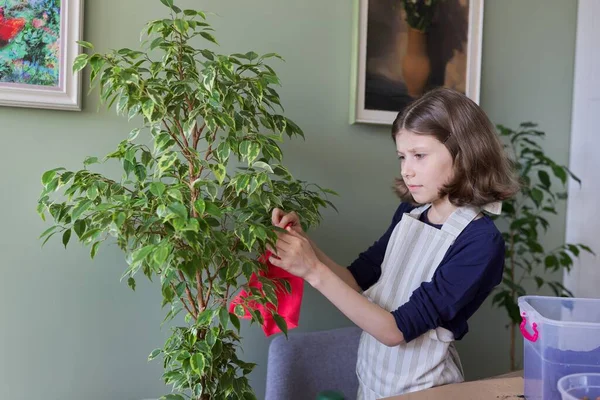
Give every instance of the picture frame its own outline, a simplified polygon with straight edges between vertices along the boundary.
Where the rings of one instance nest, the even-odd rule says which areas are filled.
[[[390,125],[408,103],[432,88],[443,86],[461,91],[479,105],[481,65],[481,56],[484,0],[440,0],[435,7],[444,7],[436,10],[429,29],[424,35],[409,26],[403,0],[355,0],[350,112],[350,124],[360,123]],[[409,67],[409,53],[412,60],[419,56],[429,59],[429,74],[423,83],[423,71],[428,69],[415,62]],[[414,4],[425,0],[407,1]],[[415,72],[422,76],[414,78]]]
[[[74,60],[81,52],[81,48],[76,42],[82,39],[83,17],[83,0],[0,0],[0,106],[7,106],[76,111],[81,111],[81,72],[74,73],[72,67]]]

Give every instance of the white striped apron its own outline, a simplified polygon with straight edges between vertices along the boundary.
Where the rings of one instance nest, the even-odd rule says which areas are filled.
[[[361,333],[356,370],[359,381],[359,388],[357,396],[358,400],[373,400],[420,390],[436,386],[464,381],[461,363],[453,342],[455,337],[449,330],[439,327],[407,343],[392,347],[386,346],[366,332]],[[366,297],[386,310],[391,311],[406,303],[415,289],[425,282],[431,281],[434,273],[450,246],[467,225],[479,214],[480,209],[472,207],[461,207],[454,211],[439,230],[418,220],[419,216],[431,205],[425,205],[405,214],[394,229],[390,238],[382,265],[382,274],[377,283],[363,293]]]

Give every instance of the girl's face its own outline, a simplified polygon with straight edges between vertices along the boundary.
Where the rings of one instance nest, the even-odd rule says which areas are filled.
[[[402,178],[409,190],[415,202],[422,204],[433,203],[439,200],[439,191],[453,176],[453,159],[446,146],[433,136],[427,135],[420,135],[403,129],[396,136],[397,153],[401,161],[401,168]]]

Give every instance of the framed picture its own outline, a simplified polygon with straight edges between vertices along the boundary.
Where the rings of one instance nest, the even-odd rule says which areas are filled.
[[[433,88],[441,86],[452,88],[465,94],[479,104],[483,8],[483,0],[356,0],[355,26],[351,100],[350,122],[391,125],[397,115],[410,102]]]
[[[73,62],[80,51],[80,47],[76,42],[82,38],[83,0],[0,0],[0,106],[10,106],[70,110],[81,110],[81,88],[80,73],[73,73],[72,68]]]

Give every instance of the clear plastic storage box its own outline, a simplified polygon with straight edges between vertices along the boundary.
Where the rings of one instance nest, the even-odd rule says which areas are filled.
[[[583,373],[600,373],[600,299],[569,298],[536,296],[522,296],[517,300],[523,320],[520,326],[524,339],[524,395],[529,400],[561,400],[562,396],[558,388],[558,381],[564,376]]]

